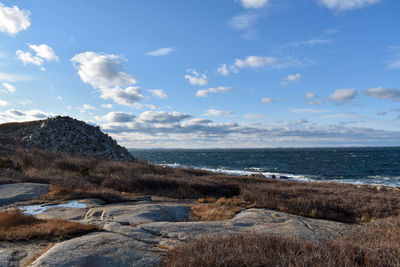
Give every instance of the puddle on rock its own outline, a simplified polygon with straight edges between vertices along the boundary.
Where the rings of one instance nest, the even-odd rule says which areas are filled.
[[[86,204],[80,203],[77,201],[72,201],[70,202],[61,204],[51,205],[38,205],[22,206],[18,207],[23,213],[27,214],[34,215],[42,213],[47,210],[55,208],[86,208],[87,206]]]

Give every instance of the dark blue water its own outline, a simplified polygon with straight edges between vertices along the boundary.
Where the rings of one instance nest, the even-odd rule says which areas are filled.
[[[130,150],[135,157],[141,158],[156,164],[171,166],[193,167],[198,168],[234,174],[262,173],[267,177],[273,175],[287,179],[307,181],[333,181],[349,183],[370,184],[376,184],[400,187],[400,147],[383,148],[296,148],[262,149],[207,149],[203,150],[195,149],[186,150],[178,149],[146,150]]]

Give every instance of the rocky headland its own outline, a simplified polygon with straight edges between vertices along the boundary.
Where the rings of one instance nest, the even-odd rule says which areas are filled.
[[[133,160],[134,158],[127,149],[121,146],[111,137],[101,131],[99,127],[92,126],[82,121],[66,116],[58,116],[43,120],[20,123],[9,123],[0,125],[0,134],[7,135],[13,135],[24,148],[36,148],[48,151],[55,151],[80,155],[97,155],[108,159],[117,160]]]

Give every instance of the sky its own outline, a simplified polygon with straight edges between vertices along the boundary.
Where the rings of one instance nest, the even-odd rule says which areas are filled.
[[[66,115],[97,126],[128,148],[241,148],[363,146],[400,146],[400,0],[148,0],[144,1],[112,0],[83,1],[79,0],[16,0],[12,1],[0,0],[0,123],[43,119],[59,115]]]

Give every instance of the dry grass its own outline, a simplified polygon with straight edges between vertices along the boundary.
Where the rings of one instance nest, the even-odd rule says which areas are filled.
[[[101,199],[108,203],[122,202],[131,200],[130,198],[124,197],[118,192],[113,191],[108,189],[100,188],[90,188],[80,187],[82,188],[68,186],[66,185],[64,186],[55,184],[50,186],[49,192],[41,197],[40,200],[45,201],[61,201],[81,199],[88,198],[94,198]]]
[[[15,209],[13,210],[4,210],[0,212],[0,241],[17,241],[38,240],[55,241],[64,240],[80,234],[91,232],[98,230],[96,226],[58,219],[46,220],[41,220],[37,219],[32,216],[23,214],[19,210]]]
[[[375,187],[359,186],[347,184],[331,183],[307,183],[287,181],[266,180],[259,183],[248,183],[241,186],[241,196],[247,201],[254,203],[257,207],[270,208],[280,211],[308,217],[326,219],[351,223],[364,223],[376,219],[399,215],[400,213],[400,192],[397,190],[386,190],[384,187],[379,190]]]
[[[199,204],[192,205],[191,210],[191,221],[210,221],[227,220],[232,218],[238,213],[242,210],[242,207],[250,207],[251,205],[240,197],[235,197],[231,198],[221,198],[217,200],[215,198],[201,199],[198,200]]]
[[[264,234],[248,233],[234,235],[216,236],[211,236],[189,241],[184,244],[169,251],[164,260],[163,266],[217,266],[317,266],[399,266],[400,262],[400,217],[386,219],[361,227],[353,233],[337,239],[323,242],[301,240]]]

